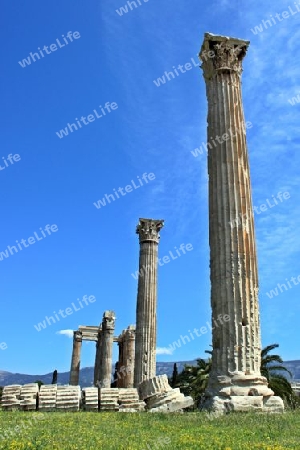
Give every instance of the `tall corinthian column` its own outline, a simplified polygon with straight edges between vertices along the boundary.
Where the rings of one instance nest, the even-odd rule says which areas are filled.
[[[100,357],[99,370],[100,386],[103,388],[110,388],[111,384],[112,374],[112,361],[113,347],[113,343],[115,324],[115,313],[112,311],[105,311],[103,315],[101,337],[101,346]]]
[[[272,397],[274,392],[267,388],[267,381],[260,373],[261,353],[261,342],[258,297],[258,274],[249,167],[241,89],[242,62],[250,42],[243,40],[214,35],[206,33],[200,55],[206,86],[208,105],[208,145],[209,203],[209,231],[211,294],[213,342],[212,368],[209,380],[207,404],[221,410],[228,408],[235,409],[283,409],[282,401]]]
[[[136,231],[139,236],[140,247],[139,264],[138,292],[137,297],[136,320],[135,368],[134,373],[134,386],[137,387],[140,382],[153,378],[156,374],[156,334],[157,320],[156,316],[157,302],[157,276],[158,254],[159,232],[163,225],[163,220],[140,219]]]
[[[73,336],[73,347],[71,364],[70,375],[70,385],[78,386],[79,382],[80,362],[81,353],[82,341],[82,335],[80,331],[74,331]]]

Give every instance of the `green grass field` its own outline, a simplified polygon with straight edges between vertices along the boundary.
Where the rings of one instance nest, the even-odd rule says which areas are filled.
[[[265,450],[300,449],[300,412],[287,412],[281,415],[235,413],[216,418],[212,418],[204,413],[162,414],[140,413],[63,413],[5,412],[0,412],[0,450],[25,450],[29,449],[70,450],[109,449],[134,450],[182,450],[186,449],[209,450],[213,449],[224,450],[251,450],[256,449]]]

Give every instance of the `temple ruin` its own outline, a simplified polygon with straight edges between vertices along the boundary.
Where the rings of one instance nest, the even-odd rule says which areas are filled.
[[[73,348],[72,352],[69,385],[64,386],[56,385],[42,385],[40,389],[36,383],[23,386],[17,385],[4,387],[1,405],[4,410],[18,409],[22,410],[35,409],[42,411],[62,410],[69,411],[78,411],[82,409],[86,411],[138,412],[146,410],[150,412],[169,412],[181,410],[193,405],[194,401],[191,397],[185,397],[178,389],[171,389],[166,375],[156,376],[157,280],[159,231],[163,226],[163,221],[141,218],[135,231],[139,236],[140,247],[139,262],[139,272],[136,317],[136,325],[130,325],[118,336],[114,336],[116,316],[114,311],[105,311],[100,326],[81,326],[73,332]],[[80,389],[79,381],[82,341],[95,341],[94,386]],[[118,343],[119,355],[114,378],[112,356],[114,343]]]
[[[207,139],[209,187],[209,234],[213,354],[205,404],[206,408],[222,412],[254,410],[272,412],[283,412],[283,400],[275,395],[260,372],[261,356],[261,344],[258,293],[258,275],[250,177],[244,115],[241,92],[242,62],[249,45],[248,41],[206,33],[200,53],[208,103],[208,135]],[[114,311],[105,311],[100,326],[80,326],[74,333],[69,386],[52,385],[39,388],[37,384],[7,386],[3,389],[2,408],[7,410],[16,409],[28,410],[37,409],[41,411],[60,410],[114,411],[131,412],[147,410],[151,412],[169,412],[181,410],[193,405],[193,399],[170,387],[166,375],[156,376],[157,293],[158,245],[164,221],[140,218],[136,230],[140,243],[138,288],[136,312],[136,325],[130,325],[118,336],[114,336],[116,317]],[[79,381],[81,350],[83,340],[95,342],[94,386],[80,390]],[[114,343],[118,343],[119,355],[115,379],[112,379],[112,352]],[[218,320],[221,326],[215,326]]]
[[[134,359],[135,337],[135,326],[131,325],[118,336],[114,336],[115,322],[116,317],[114,311],[105,311],[100,326],[80,326],[78,330],[74,331],[73,338],[73,348],[71,361],[70,378],[70,384],[75,386],[79,384],[81,348],[82,341],[94,341],[96,345],[96,349],[94,369],[94,386],[101,388],[110,388],[113,381],[115,381],[112,375],[113,369],[112,352],[113,354],[113,343],[117,343],[119,347],[119,352],[117,376],[117,387],[124,388],[133,388],[133,382]]]
[[[283,401],[270,390],[266,379],[260,374],[261,354],[261,343],[258,296],[258,282],[257,261],[248,154],[246,140],[245,123],[241,92],[242,61],[249,45],[248,41],[206,33],[200,53],[208,103],[207,129],[209,192],[209,234],[212,322],[221,317],[229,316],[229,321],[224,321],[221,327],[213,326],[213,338],[212,369],[209,377],[206,406],[218,411],[239,410],[283,411]],[[240,216],[244,219],[240,222],[235,220]],[[231,226],[236,222],[237,226]]]

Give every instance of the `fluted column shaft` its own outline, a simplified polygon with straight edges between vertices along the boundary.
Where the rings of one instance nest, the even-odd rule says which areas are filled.
[[[242,61],[249,43],[241,40],[217,37],[207,34],[200,55],[205,78],[208,103],[208,162],[209,184],[209,229],[211,296],[213,337],[212,375],[227,375],[239,371],[245,374],[260,374],[260,352],[261,348],[258,300],[258,286],[257,263],[249,168],[245,129],[246,129],[241,96],[241,83]],[[208,52],[214,52],[214,57],[208,57]]]
[[[70,376],[70,380],[69,384],[72,385],[76,386],[79,384],[80,362],[81,355],[82,339],[82,334],[78,331],[74,331],[73,338],[73,347],[71,363]]]
[[[156,375],[156,336],[157,332],[156,328],[157,316],[156,318],[157,300],[157,276],[158,254],[159,231],[163,225],[163,221],[159,220],[145,219],[141,219],[137,228],[137,234],[139,234],[140,246],[138,287],[136,317],[136,334],[135,357],[134,386],[138,386],[139,382],[152,378]]]
[[[98,337],[98,339],[96,343],[96,353],[95,357],[94,376],[94,384],[95,386],[99,386],[101,373],[100,375],[101,360],[102,342],[102,323],[99,328]]]
[[[124,368],[123,370],[124,364],[124,337],[123,333],[119,336],[118,343],[119,353],[118,357],[117,374],[117,387],[120,388],[124,388],[124,373],[123,375]]]
[[[106,388],[110,388],[111,382],[112,366],[113,343],[115,324],[115,313],[112,311],[105,311],[103,317],[102,326],[101,353],[100,351],[101,358],[99,370],[99,378],[101,387]]]
[[[135,326],[129,326],[127,330],[125,330],[123,344],[123,365],[125,366],[123,386],[125,388],[132,388],[134,385],[134,377],[135,355]]]

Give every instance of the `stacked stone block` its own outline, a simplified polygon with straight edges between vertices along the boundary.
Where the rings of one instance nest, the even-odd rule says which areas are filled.
[[[81,404],[81,391],[80,386],[75,386],[68,385],[64,386],[57,386],[56,403],[56,410],[71,411],[79,411]]]
[[[39,388],[37,383],[22,385],[13,385],[4,387],[1,403],[2,410],[39,410],[40,412],[61,411],[78,411],[82,409],[86,411],[104,411],[137,412],[145,410],[145,402],[139,398],[138,390],[134,388],[108,388],[86,387],[81,391],[80,386],[64,385],[65,386],[49,385],[43,385]]]
[[[9,386],[5,386],[3,389],[1,403],[2,409],[9,411],[15,410],[20,408],[20,398],[22,385],[11,385]]]
[[[145,409],[145,402],[140,400],[139,397],[138,390],[134,388],[129,389],[123,388],[119,390],[119,412],[131,412],[144,411]]]
[[[95,387],[92,387],[88,388],[83,388],[82,393],[82,405],[84,410],[89,411],[98,411],[99,409],[99,389]]]
[[[57,385],[52,384],[54,385],[42,385],[40,389],[39,396],[39,411],[45,411],[43,412],[55,410],[56,406]]]
[[[37,406],[39,387],[37,383],[32,383],[22,386],[20,394],[20,409],[25,411],[28,410],[36,410]]]
[[[119,411],[119,389],[117,388],[101,388],[103,389],[99,389],[100,395],[100,411]]]

